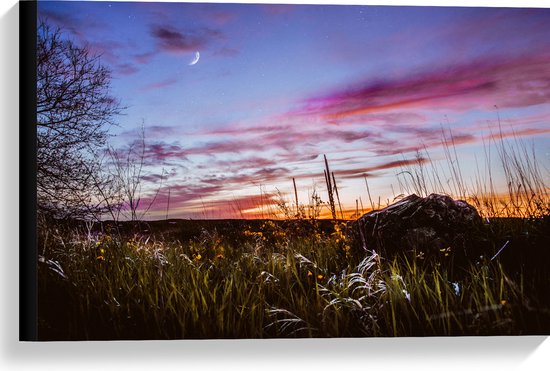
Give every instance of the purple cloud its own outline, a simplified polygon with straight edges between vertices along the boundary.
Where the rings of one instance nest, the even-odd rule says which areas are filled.
[[[153,83],[146,85],[141,88],[141,91],[146,92],[162,89],[175,84],[179,81],[178,80],[174,78],[171,78],[164,80]]]
[[[90,33],[93,33],[100,29],[105,29],[108,25],[94,19],[87,18],[77,14],[60,12],[48,10],[41,10],[39,20],[57,27],[70,38],[74,36],[74,41],[81,47],[86,47],[89,52],[93,55],[97,55],[101,56],[102,60],[115,65],[119,63],[120,57],[113,51],[121,49],[124,45],[119,42],[108,40],[97,41],[89,38]]]
[[[156,54],[155,52],[148,52],[144,53],[138,54],[133,57],[136,63],[143,64],[148,64]]]
[[[292,113],[300,115],[318,115],[326,119],[337,121],[351,117],[361,117],[379,113],[395,111],[406,108],[429,109],[461,110],[475,108],[488,108],[496,104],[502,107],[525,107],[550,102],[550,84],[547,77],[550,73],[550,49],[540,51],[535,55],[512,58],[497,58],[493,56],[459,65],[441,68],[395,80],[367,81],[353,88],[337,91],[307,100],[301,109]]]
[[[188,154],[180,145],[176,144],[168,144],[164,142],[159,142],[151,144],[146,144],[145,148],[144,153],[145,158],[153,163],[164,163],[170,159],[180,159],[178,160],[186,159]]]
[[[372,177],[380,176],[379,171],[395,168],[402,168],[407,166],[424,164],[430,161],[425,158],[421,157],[419,158],[396,160],[386,162],[373,166],[364,167],[364,166],[345,169],[339,169],[334,171],[336,178],[351,179],[362,178],[366,175]],[[324,178],[324,173],[320,172],[299,175],[294,178],[306,179],[315,178]]]
[[[45,9],[41,9],[40,12],[39,22],[44,21],[47,23],[52,24],[60,28],[69,32],[73,35],[77,37],[80,41],[84,40],[85,35],[89,32],[100,29],[105,29],[109,25],[93,18],[85,17],[79,14],[49,10]]]
[[[177,30],[169,26],[154,26],[151,30],[151,35],[156,39],[159,49],[166,52],[177,53],[187,53],[202,49],[213,39],[219,39],[221,36],[221,32],[204,28],[198,31],[186,33]]]
[[[133,65],[128,63],[124,63],[116,66],[116,73],[127,76],[130,75],[134,74],[138,72],[138,69]]]

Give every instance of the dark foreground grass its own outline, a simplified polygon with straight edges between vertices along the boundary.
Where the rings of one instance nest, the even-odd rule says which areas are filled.
[[[39,295],[39,338],[44,340],[111,339],[159,339],[388,336],[496,335],[550,334],[550,276],[543,253],[550,244],[548,219],[518,220],[494,220],[480,238],[489,242],[491,254],[459,266],[453,260],[452,254],[442,251],[441,257],[428,261],[413,254],[385,258],[372,251],[366,254],[354,250],[344,231],[344,223],[309,221],[300,223],[257,221],[248,224],[237,220],[231,233],[220,233],[219,225],[209,230],[207,221],[192,238],[187,235],[185,222],[168,223],[138,232],[107,230],[101,233],[75,225],[65,229],[60,226],[42,225],[40,230]],[[495,259],[490,259],[507,241],[507,245]],[[187,223],[187,229],[197,227]]]

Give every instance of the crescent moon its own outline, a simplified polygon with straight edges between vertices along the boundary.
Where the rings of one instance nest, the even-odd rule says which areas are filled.
[[[194,65],[199,62],[200,57],[200,53],[197,51],[195,54],[194,58],[189,64],[190,66]]]

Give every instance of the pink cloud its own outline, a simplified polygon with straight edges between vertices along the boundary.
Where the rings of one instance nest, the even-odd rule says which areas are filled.
[[[199,201],[202,199],[207,199],[218,194],[223,188],[221,185],[188,184],[187,184],[178,184],[174,185],[166,185],[161,189],[152,191],[140,200],[140,204],[147,206],[154,202],[152,208],[152,212],[156,209],[165,209],[168,201],[168,188],[170,191],[170,204],[174,207],[179,207],[183,206],[187,203],[194,201]]]
[[[275,193],[265,193],[239,196],[219,195],[224,190],[222,186],[180,184],[178,185],[167,186],[157,192],[153,192],[140,200],[140,204],[144,207],[151,205],[149,212],[150,215],[164,215],[169,204],[169,214],[177,217],[204,218],[256,218],[261,216],[261,210],[275,210],[275,206],[277,201]]]
[[[255,170],[245,169],[244,168],[239,171],[235,172],[219,174],[215,177],[206,177],[200,178],[203,182],[214,185],[223,185],[225,190],[234,189],[238,190],[243,186],[258,185],[264,183],[275,183],[284,178],[288,178],[290,175],[290,170],[281,166],[277,167],[268,167],[260,168]],[[205,167],[199,167],[204,169]]]
[[[92,55],[99,55],[102,61],[105,61],[115,66],[119,64],[121,60],[120,56],[114,52],[120,50],[124,47],[121,43],[113,41],[84,41],[83,39],[82,43]]]
[[[213,130],[208,130],[195,134],[215,138],[222,136],[226,137],[223,142],[212,142],[203,146],[202,150],[210,152],[237,152],[244,150],[263,148],[271,148],[294,149],[305,144],[322,144],[323,142],[338,141],[348,143],[376,136],[378,135],[374,132],[365,128],[357,130],[339,129],[335,127],[325,127],[320,130],[318,124],[309,125],[305,124],[293,125],[283,123],[279,125],[249,126],[231,126]],[[243,135],[254,139],[252,140],[242,140]],[[190,152],[201,151],[201,148],[194,148]]]
[[[170,144],[162,142],[158,142],[151,144],[146,144],[145,148],[144,153],[145,158],[153,163],[165,163],[166,160],[171,159],[186,159],[188,154],[180,145],[176,144]]]
[[[496,140],[508,138],[517,138],[527,136],[535,136],[542,135],[550,133],[550,126],[545,128],[523,128],[516,130],[511,129],[498,132],[494,132],[491,134],[484,136],[484,139],[489,139]]]
[[[84,17],[80,14],[76,13],[70,13],[57,12],[46,10],[41,10],[40,15],[41,19],[48,23],[60,28],[63,34],[73,40],[78,45],[87,49],[91,56],[99,56],[101,63],[105,62],[111,65],[113,71],[118,74],[127,76],[135,73],[138,71],[137,67],[127,62],[123,62],[121,57],[128,49],[128,45],[114,40],[99,40],[89,35],[93,35],[99,30],[103,31],[110,26],[106,23],[91,17]]]
[[[233,172],[245,169],[255,169],[276,166],[278,163],[278,161],[274,159],[269,159],[256,156],[251,157],[243,158],[231,160],[218,160],[211,164],[213,167],[227,169]]]
[[[227,200],[211,201],[206,203],[206,207],[213,217],[238,218],[260,218],[273,217],[277,210],[277,196],[273,194],[267,193],[268,194],[253,195],[249,195],[237,197]]]
[[[243,219],[266,218],[276,217],[277,213],[277,195],[267,193],[258,195],[248,195],[236,197],[228,197],[224,199],[214,200],[194,203],[189,205],[186,209],[185,215],[192,218],[229,219]]]
[[[230,153],[235,154],[240,153],[244,151],[260,151],[265,148],[263,144],[259,142],[251,142],[246,140],[242,140],[230,139],[232,140],[217,141],[191,147],[187,149],[187,154],[198,155],[202,154],[206,155],[210,154],[211,155],[223,153]]]
[[[121,75],[130,75],[134,74],[139,71],[138,70],[136,67],[128,63],[123,63],[125,64],[120,64],[116,66],[116,72]]]
[[[161,173],[154,173],[145,175],[140,178],[146,182],[155,183],[165,182],[173,178],[177,175],[177,172],[175,168],[173,168],[169,171],[164,171]]]
[[[156,54],[155,52],[145,52],[147,53],[143,53],[135,55],[134,54],[134,59],[137,63],[142,64],[148,64]]]
[[[102,22],[96,18],[82,16],[82,14],[58,11],[39,9],[39,21],[45,21],[46,23],[50,23],[66,31],[68,31],[75,36],[81,41],[85,42],[85,35],[100,29],[104,29],[109,26],[108,23]]]
[[[524,107],[550,102],[550,82],[547,77],[550,73],[550,50],[539,54],[511,59],[486,58],[460,65],[434,70],[420,74],[395,80],[368,81],[353,88],[334,92],[306,101],[302,108],[294,113],[301,115],[317,115],[328,120],[338,120],[350,117],[368,117],[368,115],[394,111],[405,108],[428,109],[462,110],[476,108],[488,108],[496,104],[502,107]]]
[[[242,154],[246,152],[259,153],[270,150],[274,160],[287,165],[309,162],[321,153],[330,153],[331,151],[355,153],[359,150],[379,155],[392,155],[418,151],[426,147],[436,147],[441,146],[442,131],[441,127],[424,127],[426,118],[419,114],[408,114],[404,112],[377,114],[363,120],[358,117],[342,125],[329,125],[311,120],[299,121],[294,124],[288,123],[295,121],[290,117],[272,119],[280,125],[266,123],[260,126],[232,125],[212,130],[207,130],[195,133],[198,139],[206,139],[203,143],[198,142],[186,148],[186,155],[212,155]],[[456,129],[454,133],[455,145],[476,141],[476,137],[469,133]],[[396,119],[402,123],[391,122],[392,119]],[[411,124],[404,124],[409,117]],[[376,122],[371,123],[370,118]]]
[[[170,78],[168,79],[149,84],[142,87],[141,90],[144,92],[148,92],[157,90],[162,89],[175,84],[179,81],[178,80],[174,78]]]
[[[333,171],[337,179],[351,179],[362,178],[366,175],[370,177],[374,177],[382,175],[376,172],[394,168],[402,168],[407,166],[424,164],[430,161],[427,159],[422,157],[420,158],[397,160],[386,162],[374,166],[360,167],[356,167],[345,169],[338,169]],[[317,178],[324,178],[324,173],[320,172],[309,174],[303,174],[295,177],[300,179]]]

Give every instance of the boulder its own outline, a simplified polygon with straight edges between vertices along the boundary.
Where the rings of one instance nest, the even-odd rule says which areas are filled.
[[[376,250],[387,257],[392,256],[400,252],[412,251],[421,256],[447,255],[459,253],[468,257],[468,248],[472,246],[476,233],[483,225],[482,219],[475,208],[463,200],[455,200],[446,195],[432,194],[424,198],[413,194],[385,208],[367,213],[352,223],[350,228],[357,245],[366,250]]]

